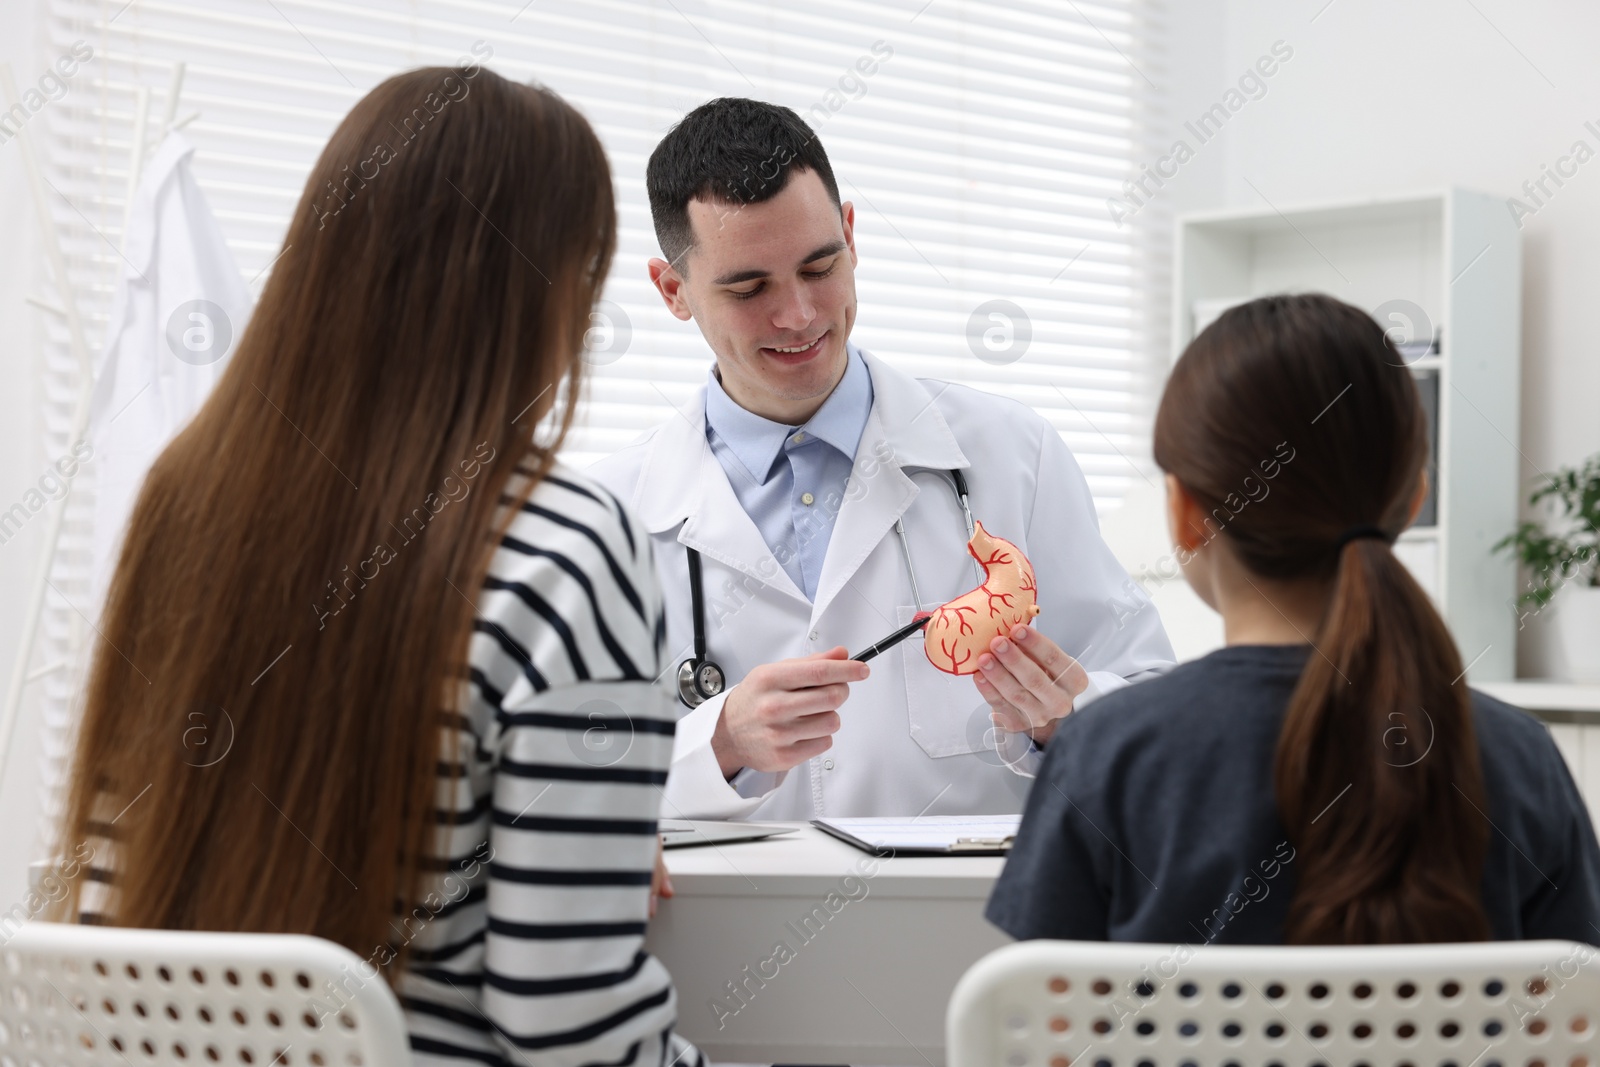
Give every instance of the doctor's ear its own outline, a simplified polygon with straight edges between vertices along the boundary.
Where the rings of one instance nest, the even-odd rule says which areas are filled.
[[[841,206],[841,222],[844,241],[850,253],[853,268],[858,265],[858,258],[854,238],[855,213],[853,203],[846,200]]]
[[[660,258],[651,258],[646,265],[650,279],[662,298],[669,311],[680,320],[689,321],[692,317],[692,312],[685,298],[684,290],[685,280],[680,271],[667,261]]]

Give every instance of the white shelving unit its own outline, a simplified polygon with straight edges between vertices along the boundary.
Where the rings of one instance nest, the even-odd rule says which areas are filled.
[[[1176,223],[1173,323],[1173,359],[1194,336],[1196,309],[1275,293],[1322,291],[1375,313],[1403,302],[1422,311],[1426,324],[1386,316],[1383,325],[1412,331],[1432,329],[1440,339],[1440,351],[1410,365],[1426,392],[1436,386],[1435,521],[1406,530],[1396,551],[1437,602],[1450,625],[1473,682],[1514,678],[1516,574],[1510,556],[1491,553],[1491,545],[1515,527],[1520,486],[1519,432],[1521,255],[1519,233],[1500,198],[1454,188],[1443,191],[1320,205],[1223,211],[1185,216]]]

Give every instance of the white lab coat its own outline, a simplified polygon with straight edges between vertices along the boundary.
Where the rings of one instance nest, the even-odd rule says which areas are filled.
[[[90,431],[97,468],[92,546],[93,602],[101,603],[114,568],[128,517],[151,463],[177,432],[192,418],[225,368],[253,307],[249,292],[190,167],[195,146],[176,131],[162,141],[143,172],[134,197],[127,236],[90,407]],[[179,344],[198,337],[207,344],[203,351],[188,350],[189,360],[176,357],[168,332],[175,329]],[[203,320],[190,317],[202,300],[210,304]]]
[[[875,398],[826,553],[814,604],[788,577],[739,503],[704,434],[704,390],[693,404],[591,470],[637,513],[647,531],[665,593],[670,680],[693,646],[686,547],[702,553],[708,650],[733,685],[755,666],[845,645],[853,654],[908,621],[916,610],[894,523],[902,515],[924,608],[932,607],[976,587],[982,579],[966,549],[966,524],[946,470],[964,469],[974,516],[993,534],[1015,542],[1035,564],[1041,612],[1034,625],[1084,662],[1091,684],[1077,705],[1172,664],[1174,656],[1156,612],[1103,542],[1087,483],[1066,445],[1046,421],[1024,405],[966,387],[910,377],[865,352]],[[918,637],[872,660],[870,678],[853,685],[830,750],[782,774],[745,771],[725,782],[709,743],[726,694],[682,714],[662,817],[802,820],[825,816],[1016,813],[1021,810],[1040,755],[1025,735],[1000,735],[971,678],[946,675],[928,663]]]

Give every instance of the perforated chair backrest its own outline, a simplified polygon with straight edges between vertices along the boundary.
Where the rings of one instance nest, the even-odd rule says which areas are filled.
[[[408,1031],[398,1001],[374,967],[339,945],[310,936],[159,931],[27,922],[11,929],[0,923],[0,1067],[145,1067],[151,1065],[253,1064],[257,1067],[410,1067]]]
[[[947,1020],[949,1067],[1269,1067],[1595,1067],[1600,1051],[1595,1034],[1600,1023],[1600,950],[1581,944],[1555,941],[1328,948],[1186,946],[1034,941],[1005,946],[972,965],[952,993]]]

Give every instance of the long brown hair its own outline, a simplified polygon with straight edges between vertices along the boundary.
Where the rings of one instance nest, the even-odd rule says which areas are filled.
[[[1270,579],[1326,579],[1333,592],[1285,717],[1276,749],[1276,805],[1295,853],[1296,881],[1285,932],[1289,943],[1384,943],[1485,939],[1489,932],[1479,890],[1487,845],[1483,780],[1460,657],[1442,618],[1390,546],[1406,523],[1429,453],[1427,426],[1412,376],[1378,325],[1358,309],[1323,295],[1266,297],[1229,310],[1197,337],[1175,366],[1159,408],[1154,431],[1154,458],[1200,502],[1248,571]],[[1340,539],[1361,527],[1374,536]]]
[[[212,396],[153,465],[133,512],[94,652],[64,828],[64,847],[109,838],[115,876],[105,918],[121,926],[315,933],[367,955],[395,938],[391,919],[416,896],[434,856],[439,768],[458,768],[451,713],[459,709],[474,603],[495,538],[496,508],[519,464],[542,477],[571,421],[580,383],[582,339],[615,248],[615,215],[609,166],[592,128],[556,94],[475,67],[418,69],[386,80],[352,108],[316,162],[258,306]],[[82,914],[79,883],[67,899],[66,915]]]

